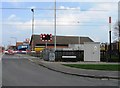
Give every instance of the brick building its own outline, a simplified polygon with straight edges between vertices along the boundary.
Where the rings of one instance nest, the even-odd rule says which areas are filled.
[[[56,48],[68,48],[69,44],[84,44],[84,42],[93,42],[93,40],[88,37],[84,37],[74,36],[56,36]],[[46,45],[46,41],[41,41],[40,36],[41,35],[32,35],[30,42],[30,46],[32,50],[32,46],[34,50],[35,48],[36,47],[44,47],[45,49]],[[54,48],[54,36],[52,36],[52,41],[48,41],[47,44],[47,48]]]

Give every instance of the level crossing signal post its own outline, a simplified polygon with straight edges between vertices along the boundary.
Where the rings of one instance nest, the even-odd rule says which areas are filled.
[[[41,34],[40,37],[41,41],[45,41],[46,43],[45,45],[47,49],[47,43],[49,40],[49,42],[52,41],[52,34]]]

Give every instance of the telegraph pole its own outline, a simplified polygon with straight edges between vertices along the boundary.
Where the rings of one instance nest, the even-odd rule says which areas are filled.
[[[78,36],[78,50],[80,50],[80,36]]]
[[[110,45],[109,48],[109,52],[110,58],[109,58],[111,61],[111,17],[109,17],[109,41]]]
[[[118,37],[118,49],[119,59],[119,63],[120,61],[120,25],[118,21],[119,34]]]
[[[34,34],[33,36],[34,32],[34,9],[31,9],[32,13],[33,13],[32,16],[32,39],[33,37],[32,41],[33,40],[31,45],[32,47],[32,52],[34,48],[33,42],[34,44],[34,37],[33,39]]]
[[[54,49],[56,52],[56,0],[55,0],[54,5]]]

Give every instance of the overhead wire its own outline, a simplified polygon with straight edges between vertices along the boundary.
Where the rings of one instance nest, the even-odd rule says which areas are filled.
[[[89,10],[83,9],[71,8],[67,9],[66,7],[66,9],[62,9],[59,8],[55,10],[74,10],[87,11],[110,11],[108,10],[104,10],[100,9],[96,10]],[[31,10],[32,8],[0,8],[0,9],[7,10],[16,10],[14,9],[21,10]],[[54,10],[54,8],[34,8],[36,10]]]
[[[102,9],[94,10],[94,9],[93,10],[79,9],[77,8],[75,9],[75,8],[73,8],[71,9],[70,7],[69,9],[60,9],[60,8],[55,9],[59,11],[59,10],[62,11],[62,10],[65,10],[66,11],[67,10],[77,11],[80,10],[80,11],[98,11],[98,12],[101,12],[102,11],[102,12],[105,12],[110,10],[102,10]],[[0,8],[0,9],[2,9],[2,10],[31,10],[31,8],[21,8],[20,6],[19,8]],[[55,10],[53,8],[34,8],[35,10]],[[72,21],[72,22],[76,22],[76,23],[91,23],[91,22],[80,22],[80,21]],[[84,26],[84,25],[63,25],[63,26]],[[97,18],[79,18],[79,19],[92,19],[92,20]],[[40,17],[42,19],[42,18],[54,18],[54,17]],[[85,26],[95,26],[95,25],[85,25]],[[65,21],[57,21],[57,22],[65,22]],[[62,18],[62,17],[56,17],[56,18]],[[44,26],[44,25],[39,25],[39,26]],[[57,25],[57,26],[62,26],[62,25]],[[107,3],[107,2],[103,2],[103,3]],[[100,25],[96,25],[96,26],[100,26]],[[23,25],[24,27],[25,25]],[[67,21],[66,21],[67,22]],[[36,25],[37,26],[37,25]],[[50,26],[50,25],[49,25]]]

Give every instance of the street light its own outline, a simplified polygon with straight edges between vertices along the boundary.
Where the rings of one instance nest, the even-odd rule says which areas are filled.
[[[56,52],[56,0],[55,0],[54,7],[54,49]]]
[[[32,37],[34,33],[34,9],[31,9],[32,13],[33,13],[32,16]],[[31,44],[32,50],[33,52],[33,43],[34,39],[33,37],[32,46]]]
[[[118,49],[119,59],[119,63],[120,61],[120,25],[118,25],[119,27],[119,31],[118,42]]]
[[[111,58],[111,17],[109,17],[109,37],[110,47],[109,52],[110,50],[109,54],[110,52],[110,60]]]

